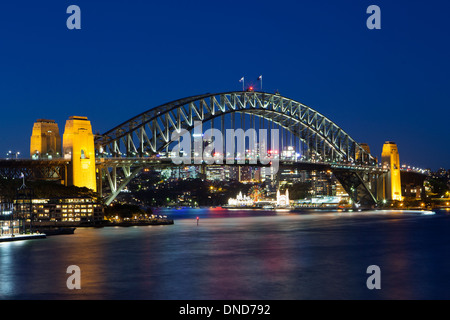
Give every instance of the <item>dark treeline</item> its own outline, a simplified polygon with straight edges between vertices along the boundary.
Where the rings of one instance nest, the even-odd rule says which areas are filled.
[[[200,179],[191,179],[183,180],[179,179],[164,183],[148,183],[143,186],[142,184],[129,187],[132,192],[134,197],[138,199],[148,206],[165,206],[173,203],[177,203],[181,205],[204,206],[214,206],[226,204],[229,198],[235,198],[239,192],[247,194],[252,185],[248,184],[244,184],[237,182],[225,182],[219,181],[213,182]]]
[[[26,188],[31,189],[35,199],[36,198],[42,198],[49,199],[56,198],[79,197],[88,197],[100,200],[98,194],[87,188],[83,188],[72,186],[65,186],[57,182],[43,181],[26,181]],[[0,191],[1,201],[6,202],[12,202],[16,198],[23,183],[22,179],[0,179]]]

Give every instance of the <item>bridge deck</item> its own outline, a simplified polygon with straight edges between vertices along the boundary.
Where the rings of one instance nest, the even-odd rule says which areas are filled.
[[[301,168],[305,170],[326,170],[341,169],[367,171],[388,172],[388,169],[373,166],[338,163],[333,163],[306,161],[300,161],[278,160],[279,166]],[[118,167],[127,166],[136,167],[141,166],[162,165],[160,166],[169,165],[176,166],[173,162],[171,158],[141,157],[117,157],[113,158],[96,158],[96,165],[102,167]],[[62,159],[53,159],[49,160],[41,159],[37,160],[31,159],[0,159],[0,168],[25,168],[48,167],[63,167],[70,164],[70,160]],[[236,160],[230,164],[225,161],[221,163],[210,164],[211,166],[216,165],[241,166],[270,167],[270,164],[261,164],[258,160],[255,164],[248,160],[244,163],[240,163]],[[200,164],[192,162],[192,163],[179,165],[209,165],[204,162]]]
[[[279,160],[278,162],[280,166],[287,167],[293,167],[304,170],[331,170],[335,169],[348,170],[353,170],[379,172],[387,172],[390,170],[375,166],[349,164],[306,161],[297,161]],[[114,167],[129,166],[134,167],[143,166],[158,165],[162,166],[167,165],[176,166],[171,158],[139,157],[130,158],[124,157],[116,157],[114,158],[102,158],[96,159],[96,165],[103,167]],[[240,163],[236,160],[231,164],[226,162],[226,159],[223,163],[207,164],[203,162],[200,164],[192,162],[188,164],[181,164],[178,166],[193,165],[197,165],[220,166],[224,165],[231,166],[242,166],[265,167],[270,167],[270,164],[261,164],[258,160],[255,164],[248,160],[246,160],[244,164]]]

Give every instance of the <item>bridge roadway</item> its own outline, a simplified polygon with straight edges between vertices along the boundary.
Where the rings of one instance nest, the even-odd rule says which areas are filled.
[[[64,180],[66,168],[69,166],[71,160],[61,159],[41,159],[37,160],[31,159],[0,159],[0,176],[7,179],[15,179],[22,178],[22,173],[25,179],[36,180],[42,179],[47,180]],[[369,172],[384,173],[389,171],[379,167],[349,164],[303,161],[279,160],[279,164],[284,168],[290,167],[302,170],[316,170],[323,171],[336,169],[345,170],[367,171]],[[96,166],[105,168],[120,167],[126,166],[131,167],[146,167],[150,166],[157,167],[178,166],[173,163],[171,158],[163,157],[159,158],[155,157],[147,157],[125,158],[118,157],[116,158],[96,158]],[[238,164],[237,160],[232,164],[211,164],[211,166],[227,165],[238,166],[270,167],[270,164],[264,165],[260,163],[252,164],[247,160],[244,164]],[[209,166],[205,162],[201,166]],[[189,165],[200,165],[193,163]]]
[[[174,164],[171,158],[163,157],[140,157],[130,158],[113,157],[109,158],[100,158],[96,159],[96,166],[111,167],[116,166],[120,167],[125,165],[133,167],[142,166],[184,166],[188,165],[217,166],[221,166],[225,165],[230,166],[241,166],[264,167],[270,167],[270,164],[262,164],[258,161],[253,164],[247,159],[244,164],[239,164],[237,159],[231,164],[227,164],[226,161],[216,164],[207,164],[203,162],[200,164],[196,164],[193,162],[190,164],[182,164],[178,165]],[[283,168],[292,167],[301,170],[309,170],[311,171],[316,170],[323,171],[337,169],[345,170],[346,169],[350,170],[365,171],[381,173],[385,173],[390,170],[375,166],[335,163],[331,163],[316,161],[298,161],[286,160],[280,159],[279,163]]]

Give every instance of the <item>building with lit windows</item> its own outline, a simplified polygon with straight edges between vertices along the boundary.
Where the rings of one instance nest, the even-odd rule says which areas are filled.
[[[91,224],[103,220],[104,215],[103,210],[103,206],[95,201],[94,199],[87,197],[72,197],[68,198],[40,199],[31,199],[31,210],[29,204],[25,203],[21,200],[16,200],[15,203],[17,212],[22,212],[23,218],[27,221],[32,221],[41,225],[50,224],[68,224],[72,225]]]
[[[0,202],[0,238],[7,235],[18,234],[22,231],[23,227],[23,221],[14,218],[13,213],[13,204],[5,202]]]

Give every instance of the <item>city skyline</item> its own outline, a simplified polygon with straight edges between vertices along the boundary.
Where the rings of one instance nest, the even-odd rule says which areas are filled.
[[[117,1],[108,2],[108,6],[82,1],[59,3],[54,0],[45,3],[5,4],[0,14],[0,38],[3,60],[0,97],[3,113],[0,152],[21,152],[21,157],[28,155],[33,122],[42,118],[55,120],[61,129],[69,116],[86,116],[92,123],[94,132],[103,133],[142,112],[173,100],[198,94],[242,90],[241,78],[245,76],[245,84],[260,90],[259,75],[264,77],[264,91],[273,93],[278,90],[282,95],[303,103],[325,115],[359,141],[369,145],[373,155],[380,158],[384,141],[394,141],[399,145],[400,163],[435,170],[450,167],[450,151],[446,147],[446,125],[449,114],[447,106],[450,65],[446,58],[449,48],[444,39],[448,31],[445,14],[448,4],[438,1],[428,2],[426,7],[419,1],[408,2],[408,6],[384,1],[358,3],[322,1],[314,4],[305,4],[291,1],[247,3],[229,2],[225,5],[203,1],[167,3],[146,3],[138,1],[125,5]],[[381,30],[370,30],[366,28],[367,6],[377,4],[381,9]],[[70,30],[66,27],[67,7],[76,3],[81,9],[81,30]]]

